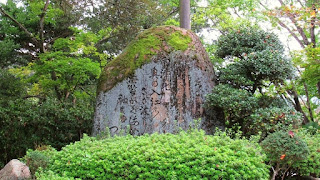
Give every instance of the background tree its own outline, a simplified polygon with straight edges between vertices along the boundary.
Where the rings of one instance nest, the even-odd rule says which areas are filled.
[[[309,58],[304,58],[309,56],[311,48],[317,48],[319,44],[318,42],[319,16],[318,10],[319,6],[319,2],[311,0],[301,1],[297,0],[293,1],[287,1],[279,0],[272,3],[277,3],[276,7],[273,5],[271,6],[269,1],[260,1],[259,3],[263,14],[274,26],[287,31],[290,35],[300,46],[303,49],[302,52],[296,53],[292,53],[293,58],[297,69],[302,77],[317,66],[312,63],[309,64],[311,68],[304,68]],[[309,118],[312,122],[314,119],[314,110],[316,106],[312,104],[311,98],[317,96],[317,94],[312,93],[314,89],[317,89],[319,95],[320,93],[320,82],[311,81],[307,81],[307,79],[303,78],[302,79],[298,78],[288,89],[288,93],[292,98],[294,103],[297,110],[301,111],[306,111],[305,116]],[[315,55],[316,50],[311,54]],[[302,96],[306,97],[305,101]],[[312,78],[315,80],[318,78]],[[305,102],[302,104],[299,102]]]
[[[177,15],[179,1],[163,0],[159,1],[143,0],[132,1],[122,0],[81,1],[67,0],[37,0],[33,1],[19,0],[8,0],[6,4],[0,3],[0,67],[4,69],[0,71],[1,85],[0,127],[4,127],[0,131],[0,151],[5,153],[0,158],[0,166],[13,158],[17,158],[23,155],[27,149],[43,144],[50,145],[58,148],[75,140],[79,140],[83,133],[90,133],[92,122],[92,115],[94,110],[96,82],[99,77],[101,69],[116,55],[141,31],[152,26],[163,24],[168,18]]]
[[[227,1],[219,0],[207,0],[204,7],[197,7],[194,11],[194,15],[192,19],[193,24],[192,26],[198,31],[204,29],[210,32],[220,35],[225,35],[230,31],[238,29],[239,27],[243,25],[247,26],[251,26],[258,23],[260,17],[256,16],[255,9],[258,5],[259,0],[231,0]]]

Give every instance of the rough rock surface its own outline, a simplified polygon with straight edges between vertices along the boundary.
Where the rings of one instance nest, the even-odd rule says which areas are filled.
[[[31,178],[31,174],[29,168],[23,163],[16,159],[12,159],[0,172],[0,180],[18,180]]]
[[[190,31],[171,26],[163,26],[150,29],[140,34],[124,51],[121,55],[107,65],[102,75],[98,86],[96,107],[94,121],[93,135],[96,135],[108,127],[112,135],[124,132],[128,132],[133,135],[140,135],[148,133],[160,132],[158,133],[175,132],[180,128],[187,129],[194,125],[194,120],[201,118],[201,127],[209,133],[217,126],[223,125],[215,118],[220,112],[209,112],[214,115],[209,118],[203,107],[206,94],[210,93],[214,85],[214,74],[212,65],[205,50],[202,45],[198,37]]]

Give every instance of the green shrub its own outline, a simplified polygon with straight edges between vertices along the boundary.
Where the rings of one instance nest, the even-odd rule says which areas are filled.
[[[284,107],[280,108],[276,107],[269,107],[267,108],[260,108],[253,112],[246,120],[248,131],[253,134],[258,134],[260,131],[262,134],[262,139],[266,137],[269,133],[272,133],[281,130],[287,130],[291,127],[296,129],[300,127],[302,123],[302,115],[294,109],[290,107]]]
[[[261,143],[262,148],[267,155],[268,159],[273,167],[273,179],[278,175],[282,174],[282,176],[286,176],[287,171],[289,170],[291,166],[298,162],[299,160],[303,160],[307,158],[309,153],[309,149],[305,141],[298,136],[292,131],[279,131],[274,133],[273,133],[266,137]]]
[[[264,162],[266,157],[261,152],[260,146],[256,143],[243,139],[232,139],[223,132],[219,135],[211,136],[205,135],[204,132],[194,130],[190,133],[182,132],[176,135],[170,134],[159,134],[147,135],[136,137],[128,136],[116,137],[98,140],[94,137],[85,136],[81,141],[68,145],[51,157],[49,166],[45,171],[38,173],[38,177],[43,177],[54,176],[64,178],[99,179],[268,179],[269,173],[269,168]]]
[[[43,154],[39,151],[32,151],[28,153],[27,153],[26,157],[25,155],[26,161],[27,163],[26,164],[29,168],[31,172],[32,175],[34,175],[34,174],[39,167],[41,167],[46,168],[49,162],[49,161],[48,157]]]
[[[8,101],[13,100],[22,96],[26,94],[26,89],[25,84],[20,81],[19,78],[16,77],[7,70],[5,69],[0,69],[0,106],[6,106]]]
[[[264,31],[255,27],[243,27],[239,29],[231,31],[227,34],[219,37],[215,54],[216,58],[221,58],[224,62],[218,70],[217,79],[220,84],[214,87],[212,93],[207,96],[206,109],[208,110],[218,108],[223,110],[226,124],[229,128],[236,129],[240,127],[245,136],[255,135],[262,133],[261,140],[268,134],[280,129],[290,126],[296,127],[300,125],[300,114],[295,111],[293,107],[280,100],[279,91],[271,87],[277,87],[288,79],[294,77],[294,68],[291,61],[284,56],[284,48],[275,34]]]
[[[10,102],[9,101],[7,106],[0,106],[0,150],[1,154],[0,158],[0,162],[6,163],[12,159],[24,156],[27,150],[34,148],[39,145],[50,145],[58,149],[72,142],[79,140],[83,133],[90,133],[92,126],[93,107],[87,103],[78,101],[76,105],[72,103],[64,102],[62,103],[54,99],[48,99],[40,104],[27,100],[18,99]]]
[[[272,97],[263,96],[257,97],[253,95],[247,91],[243,89],[237,89],[227,84],[219,84],[213,88],[212,93],[207,95],[205,107],[209,112],[211,109],[219,108],[223,109],[225,122],[227,127],[235,129],[239,126],[241,127],[241,131],[247,136],[254,135],[261,133],[261,139],[263,139],[269,134],[273,132],[290,128],[288,127],[299,128],[302,122],[302,117],[301,113],[297,112],[294,108],[284,105],[280,99]]]
[[[22,159],[22,161],[24,161],[29,168],[31,172],[32,175],[35,175],[35,173],[40,167],[45,169],[48,165],[49,163],[49,159],[56,151],[55,149],[50,146],[38,146],[36,150],[35,151],[30,149],[28,150],[26,154]]]
[[[302,176],[307,176],[320,177],[320,131],[314,134],[306,131],[307,130],[301,130],[300,132],[299,130],[299,135],[305,140],[309,148],[310,152],[310,153],[307,158],[294,164],[293,166],[294,172],[295,172]]]
[[[258,108],[258,100],[248,92],[246,90],[238,89],[234,88],[229,85],[224,85],[220,84],[216,86],[213,89],[212,93],[207,95],[206,100],[206,106],[207,110],[213,109],[217,107],[223,109],[225,117],[226,125],[229,125],[229,127],[237,123],[243,124],[243,120],[248,116],[251,114],[254,109]]]
[[[284,56],[284,50],[283,46],[278,38],[275,34],[251,27],[246,28],[242,28],[236,31],[232,31],[225,35],[219,37],[217,44],[216,56],[221,58],[230,60],[232,63],[227,64],[225,68],[220,69],[221,73],[219,77],[222,83],[226,83],[234,86],[235,87],[245,89],[253,93],[260,87],[265,87],[264,81],[281,82],[294,76],[294,68],[291,61]]]
[[[51,171],[47,171],[44,173],[42,172],[42,168],[39,173],[38,171],[36,174],[36,176],[37,178],[35,179],[40,180],[74,180],[74,178],[64,177],[62,177],[58,175]]]

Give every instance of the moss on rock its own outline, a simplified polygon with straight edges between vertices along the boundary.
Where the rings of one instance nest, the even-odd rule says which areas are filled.
[[[107,65],[101,75],[99,84],[98,85],[98,92],[111,90],[115,85],[133,74],[135,70],[139,68],[143,65],[151,61],[153,56],[160,54],[168,54],[173,51],[188,51],[189,49],[193,49],[195,43],[193,43],[195,35],[190,31],[173,26],[162,26],[158,27],[155,27],[147,30],[138,35],[127,47],[121,54],[109,63]]]

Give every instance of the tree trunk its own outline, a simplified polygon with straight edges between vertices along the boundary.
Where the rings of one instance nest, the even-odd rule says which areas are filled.
[[[313,49],[314,48],[316,47],[316,43],[315,28],[315,23],[316,19],[317,7],[316,9],[315,4],[312,4],[312,11],[314,12],[314,16],[311,17],[311,23],[310,27],[311,25],[310,30],[310,36]]]
[[[304,87],[307,99],[307,107],[309,112],[310,120],[313,122],[314,121],[313,114],[311,107],[310,99],[309,94],[308,88],[306,83],[304,81],[303,85],[304,83]]]
[[[190,0],[180,0],[180,27],[183,28],[187,29],[191,29],[190,11]]]
[[[44,37],[44,22],[46,13],[49,6],[50,1],[48,0],[46,0],[46,3],[43,9],[43,11],[41,15],[40,16],[39,26],[40,28],[39,27],[40,42],[39,41],[40,48],[40,52],[43,53],[47,50],[45,50]]]
[[[277,169],[273,169],[273,174],[271,180],[275,180],[277,175],[280,170],[280,166],[279,163],[277,163],[276,168]]]
[[[55,85],[54,88],[55,91],[58,99],[59,100],[63,99],[62,98],[62,94],[61,94],[57,85]],[[57,81],[57,77],[55,72],[53,70],[51,73],[51,78],[53,81]]]
[[[295,105],[294,103],[295,108],[297,111],[302,113],[303,117],[303,124],[307,124],[309,121],[309,120],[306,115],[304,111],[302,109],[299,99],[298,95],[295,89],[294,88],[291,92],[292,97],[293,96],[294,101]]]

